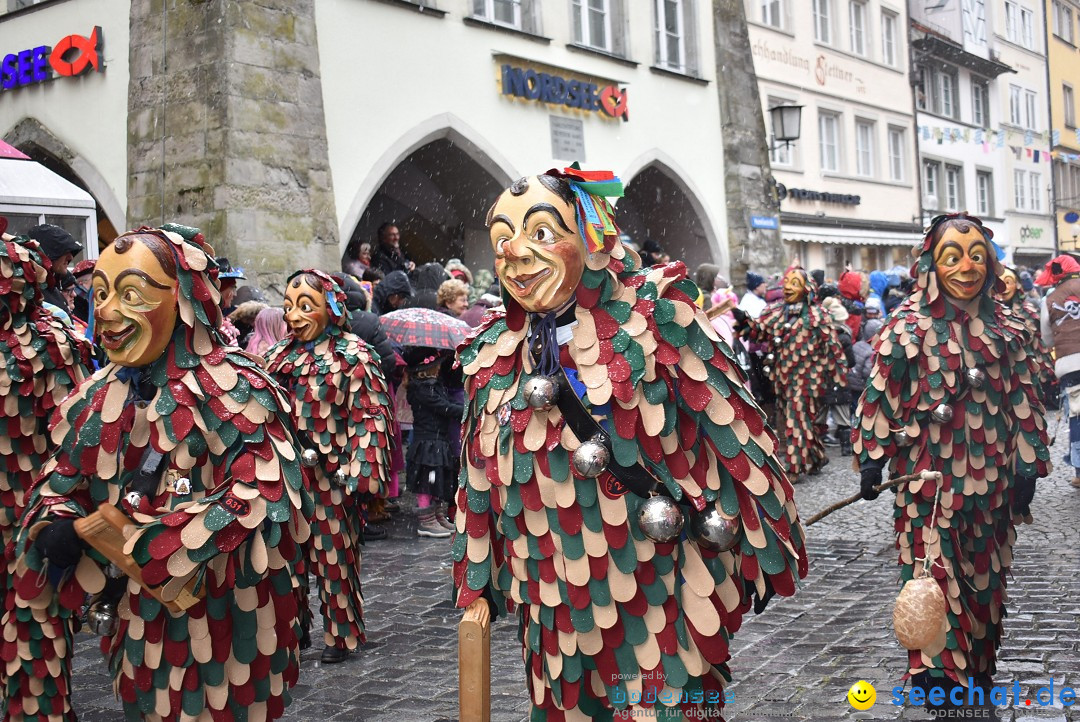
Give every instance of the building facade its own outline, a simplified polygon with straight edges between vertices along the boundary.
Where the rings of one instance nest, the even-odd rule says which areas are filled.
[[[1042,32],[1043,12],[1039,4],[1028,0],[967,0],[963,2],[929,3],[914,1],[910,4],[913,76],[924,214],[927,219],[940,212],[968,211],[982,217],[1011,262],[1023,265],[1039,265],[1053,254],[1054,236],[1049,190],[1051,186],[1045,46]]]
[[[828,277],[837,278],[846,265],[866,271],[911,265],[909,252],[921,229],[911,88],[908,81],[908,14],[903,2],[888,0],[756,0],[746,3],[754,63],[764,109],[785,105],[803,105],[801,137],[794,145],[774,147],[771,156],[773,174],[779,183],[782,237],[791,252],[809,268],[824,268]]]
[[[1047,32],[1051,124],[1053,136],[1054,178],[1054,208],[1056,219],[1057,239],[1060,250],[1080,251],[1080,150],[1080,133],[1077,121],[1078,109],[1076,95],[1080,90],[1080,3],[1076,0],[1046,0]]]
[[[23,48],[60,59],[41,82],[5,85],[0,94],[0,134],[38,159],[46,158],[96,198],[105,241],[127,227],[173,219],[202,226],[213,244],[272,285],[300,264],[336,265],[349,245],[373,240],[381,222],[398,223],[406,251],[418,262],[459,257],[475,267],[491,262],[483,216],[498,192],[515,178],[580,161],[584,167],[613,169],[626,183],[626,196],[617,205],[619,225],[638,243],[655,239],[674,259],[729,265],[721,108],[718,98],[711,3],[704,0],[310,0],[286,3],[169,3],[163,8],[122,0],[8,0],[8,12],[0,17],[0,48],[18,57]],[[100,62],[64,76],[65,63],[93,50]],[[54,53],[60,38],[78,35],[67,53]]]

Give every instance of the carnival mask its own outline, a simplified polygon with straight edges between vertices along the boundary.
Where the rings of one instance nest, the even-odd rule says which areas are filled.
[[[785,303],[793,304],[803,301],[807,295],[807,282],[805,277],[801,271],[792,269],[784,277],[782,290]]]
[[[325,292],[310,283],[303,275],[299,275],[290,282],[286,290],[283,306],[285,323],[294,337],[303,342],[312,342],[321,335],[329,323],[329,315]]]
[[[495,270],[503,286],[525,311],[543,313],[559,309],[572,299],[583,274],[586,257],[584,242],[579,234],[574,206],[546,188],[535,176],[527,180],[527,189],[519,196],[507,191],[500,196],[492,210],[489,231],[495,254]]]
[[[1003,303],[1007,304],[1012,302],[1019,288],[1019,280],[1015,272],[1010,269],[1004,269],[1001,275],[1001,279],[1005,287],[1004,291],[996,295],[997,300]]]
[[[981,232],[973,224],[965,233],[956,228],[948,228],[933,249],[933,260],[938,280],[946,295],[954,299],[965,301],[975,298],[983,289],[987,275],[987,266],[989,259],[989,245]]]
[[[91,291],[93,296],[95,327],[109,360],[121,366],[138,367],[151,363],[161,356],[171,340],[177,320],[177,280],[168,275],[153,251],[136,236],[122,236],[101,254],[93,273]]]

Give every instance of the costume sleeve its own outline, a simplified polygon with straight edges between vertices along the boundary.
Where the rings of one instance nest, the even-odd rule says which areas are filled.
[[[1039,397],[1040,389],[1036,382],[1039,359],[1032,351],[1033,343],[1020,344],[1020,353],[1014,364],[1008,387],[1009,417],[1014,427],[1009,437],[1012,448],[1012,463],[1017,476],[1037,478],[1046,476],[1052,468],[1049,449],[1050,441],[1045,422],[1044,409]]]
[[[912,381],[918,379],[919,369],[909,363],[909,350],[917,352],[917,349],[910,349],[899,341],[901,323],[894,318],[888,327],[882,329],[875,346],[867,384],[860,397],[853,426],[857,427],[853,437],[853,452],[861,467],[869,462],[884,464],[896,455],[898,450],[892,434],[902,426],[904,398],[910,396]],[[918,401],[916,392],[914,403]]]

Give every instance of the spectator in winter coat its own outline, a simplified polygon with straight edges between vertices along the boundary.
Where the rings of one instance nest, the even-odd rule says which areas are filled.
[[[883,322],[879,319],[868,319],[862,324],[859,339],[852,347],[854,363],[847,376],[847,386],[852,395],[853,399],[857,399],[866,387],[873,364],[874,351],[873,346],[873,338],[881,329]]]
[[[746,275],[746,291],[739,302],[738,307],[753,319],[758,319],[767,306],[765,297],[767,289],[766,281],[764,277],[756,273],[748,271]]]
[[[845,271],[841,276],[838,283],[838,288],[843,305],[848,312],[848,319],[847,323],[853,338],[859,338],[860,331],[863,320],[865,306],[863,302],[863,285],[864,275],[855,271]]]
[[[437,292],[437,310],[457,318],[458,318],[469,308],[468,299],[469,286],[463,281],[455,278],[443,282]]]
[[[423,265],[418,268],[412,280],[415,294],[406,306],[425,308],[436,310],[438,306],[437,293],[443,282],[450,279],[450,275],[440,264],[432,262]]]
[[[836,425],[835,439],[824,438],[823,442],[827,445],[838,445],[842,456],[851,456],[850,428],[851,424],[851,399],[846,382],[848,374],[844,374],[844,385],[835,385],[825,392],[816,423],[822,427],[827,423],[830,413]],[[829,315],[831,324],[843,349],[844,361],[849,373],[854,361],[852,338],[850,330],[847,324],[848,314],[839,298],[832,296],[822,301],[822,307]]]
[[[350,331],[368,344],[379,355],[379,362],[385,378],[389,379],[393,378],[397,364],[393,346],[380,324],[378,316],[366,310],[368,306],[368,300],[361,286],[350,276],[343,274],[331,274],[346,293],[346,305],[351,313]]]
[[[284,321],[284,310],[279,307],[264,307],[255,317],[253,330],[245,348],[247,352],[265,359],[266,351],[287,335],[288,331]]]
[[[383,223],[378,230],[379,242],[378,246],[372,254],[370,262],[371,267],[379,270],[388,275],[395,271],[411,272],[415,269],[415,265],[408,257],[400,245],[400,230],[394,223]]]
[[[883,313],[885,308],[885,296],[889,287],[888,275],[884,272],[875,270],[870,273],[869,278],[870,292],[868,297],[877,300]]]
[[[377,316],[403,307],[413,295],[413,288],[407,275],[402,271],[392,271],[375,287],[371,301],[371,312]]]

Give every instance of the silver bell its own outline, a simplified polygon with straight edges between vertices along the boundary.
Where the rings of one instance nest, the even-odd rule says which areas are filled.
[[[893,442],[899,447],[906,447],[911,445],[913,441],[909,433],[904,429],[900,429],[892,433]]]
[[[701,546],[714,551],[724,552],[730,550],[738,543],[740,524],[736,519],[728,519],[723,516],[714,504],[710,504],[704,511],[693,515],[691,523],[691,530]]]
[[[347,475],[343,469],[339,468],[333,474],[333,481],[336,485],[341,486],[345,486],[347,482]]]
[[[594,478],[600,475],[608,466],[610,459],[610,453],[605,445],[596,440],[590,440],[583,443],[574,451],[572,459],[575,470],[582,476],[586,478]]]
[[[940,403],[931,411],[931,417],[935,423],[946,424],[952,420],[954,415],[953,408],[949,405],[945,403]]]
[[[301,462],[304,467],[311,468],[315,467],[318,463],[319,458],[317,453],[314,449],[306,448],[301,452]]]
[[[639,509],[638,521],[639,527],[646,537],[655,542],[662,543],[670,542],[679,537],[684,525],[684,515],[678,504],[672,498],[657,495],[645,500]]]
[[[90,606],[86,614],[87,623],[91,631],[100,636],[110,636],[116,633],[118,626],[118,617],[115,605],[110,603],[99,601]]]
[[[981,369],[975,368],[970,368],[965,371],[965,378],[968,384],[974,389],[980,389],[984,386],[986,379],[986,375]]]
[[[143,494],[137,491],[130,491],[124,496],[125,501],[133,508],[137,509],[139,506],[143,498]]]
[[[763,366],[762,369],[763,373],[767,375],[771,374],[772,370],[772,366]]]
[[[775,361],[775,354],[771,353],[766,354],[765,359],[764,359],[766,363],[771,363]]]
[[[559,393],[559,388],[554,378],[549,376],[536,376],[527,381],[524,388],[524,398],[531,408],[545,411],[551,408],[557,401]]]

